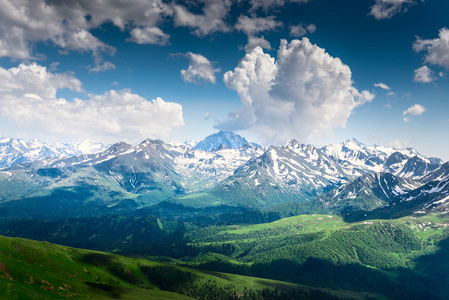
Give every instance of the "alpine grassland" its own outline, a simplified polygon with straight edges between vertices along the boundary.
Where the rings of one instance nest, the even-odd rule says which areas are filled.
[[[300,297],[311,299],[362,299],[364,294],[344,291],[330,292],[326,289],[312,288],[286,282],[189,268],[177,265],[89,250],[85,250],[19,238],[0,237],[0,299],[156,299],[296,299]]]

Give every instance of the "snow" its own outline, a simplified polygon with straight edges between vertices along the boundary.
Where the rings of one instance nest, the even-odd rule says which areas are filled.
[[[441,204],[449,200],[449,196],[446,197],[440,200],[433,202],[432,204],[436,205]]]
[[[387,197],[388,199],[389,197],[389,195],[387,194],[382,186],[382,185],[380,181],[380,174],[377,174],[377,177],[379,185],[381,188],[383,192]]]
[[[275,149],[271,149],[270,152],[271,157],[273,161],[273,169],[275,173],[276,176],[279,176],[280,174],[280,172],[277,159],[279,158],[277,153]]]
[[[406,192],[402,190],[399,186],[394,186],[392,190],[392,192],[395,196],[400,195],[407,194]]]

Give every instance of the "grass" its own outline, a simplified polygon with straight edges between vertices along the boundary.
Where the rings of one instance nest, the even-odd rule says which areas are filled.
[[[294,284],[273,280],[209,271],[203,271],[144,259],[134,258],[87,250],[73,248],[47,243],[18,238],[0,237],[0,299],[63,299],[67,298],[84,299],[193,299],[169,290],[163,290],[146,272],[150,270],[170,270],[179,275],[195,279],[194,285],[199,286],[213,283],[214,286],[221,287],[232,285],[235,290],[240,293],[246,288],[256,290],[280,288],[291,289],[300,287]],[[340,291],[336,294],[345,294]]]

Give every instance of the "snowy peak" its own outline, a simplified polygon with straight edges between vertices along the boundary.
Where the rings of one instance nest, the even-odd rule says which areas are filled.
[[[237,149],[242,147],[249,142],[244,138],[239,135],[232,132],[219,131],[219,132],[211,135],[207,137],[201,141],[192,148],[205,151],[210,151],[223,145],[231,149]]]
[[[325,154],[317,148],[311,145],[301,144],[293,139],[282,147],[272,146],[261,156],[248,161],[247,163],[235,171],[234,176],[237,179],[246,182],[248,177],[254,185],[259,186],[255,183],[268,182],[272,186],[281,186],[286,189],[283,193],[284,197],[288,194],[302,200],[310,199],[321,193],[341,184],[349,179],[340,167]]]
[[[371,146],[367,146],[354,139],[338,144],[326,145],[320,149],[340,165],[349,173],[355,176],[359,176],[368,172],[387,172],[400,177],[419,179],[440,166],[442,160],[434,159],[431,160],[421,155],[414,148],[397,149],[376,144]]]
[[[70,145],[62,144],[51,145],[35,140],[25,140],[1,137],[0,142],[0,168],[9,167],[16,164],[47,158],[57,158],[66,156],[75,155],[76,151],[69,146]]]
[[[366,145],[360,142],[356,139],[354,138],[352,138],[347,140],[343,143],[346,147],[351,148],[362,148],[366,147]]]
[[[185,141],[183,144],[187,146],[192,148],[197,145],[197,142],[192,140],[187,140],[189,141]]]
[[[30,162],[38,160],[49,159],[56,159],[74,156],[84,154],[89,154],[99,152],[105,149],[104,145],[90,140],[85,140],[73,145],[56,142],[51,145],[36,139],[28,140],[17,139],[4,137],[0,137],[0,168],[10,167],[17,164]]]

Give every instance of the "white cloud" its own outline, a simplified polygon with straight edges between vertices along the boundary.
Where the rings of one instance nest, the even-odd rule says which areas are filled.
[[[413,0],[376,0],[375,4],[371,8],[370,15],[371,15],[378,20],[385,19],[389,19],[395,15],[399,13],[403,13],[407,11],[408,7],[409,7],[415,3]]]
[[[412,147],[412,144],[408,142],[404,142],[399,140],[394,140],[389,142],[389,146],[390,146],[396,149],[404,149],[408,147]]]
[[[352,75],[349,67],[343,64],[339,58],[332,57],[321,48],[311,43],[306,37],[301,40],[294,40],[289,43],[283,39],[277,54],[277,61],[259,47],[246,54],[234,71],[229,71],[224,74],[224,81],[228,87],[237,91],[241,99],[243,106],[240,111],[229,114],[228,120],[217,124],[217,128],[229,130],[239,130],[246,129],[257,135],[266,143],[281,143],[292,138],[297,138],[303,141],[308,141],[333,136],[333,129],[339,127],[345,127],[347,120],[354,108],[372,100],[375,96],[367,91],[360,92],[352,86]]]
[[[4,97],[20,97],[26,94],[35,95],[42,99],[48,99],[54,101],[58,101],[56,94],[58,90],[66,88],[75,91],[80,92],[82,91],[81,82],[70,74],[64,73],[55,73],[55,74],[48,72],[46,68],[35,63],[27,64],[22,63],[17,67],[6,69],[0,68],[0,94]],[[2,97],[0,97],[0,101],[2,101]]]
[[[81,82],[70,74],[58,73],[51,73],[44,67],[34,63],[29,65],[21,64],[16,68],[6,69],[0,68],[0,113],[16,124],[51,134],[55,134],[76,140],[86,138],[110,142],[118,140],[139,140],[149,137],[159,137],[169,134],[173,128],[184,125],[182,113],[182,106],[176,103],[166,102],[160,98],[150,101],[128,90],[116,91],[112,90],[100,95],[89,95],[87,100],[74,99],[70,101],[56,96],[59,89],[70,89],[78,92],[82,91]]]
[[[206,83],[209,82],[215,84],[216,82],[216,78],[215,73],[219,72],[220,68],[214,69],[211,62],[205,57],[199,54],[191,53],[193,52],[189,52],[185,55],[190,59],[188,70],[181,70],[181,73],[185,82],[198,83],[202,81]]]
[[[424,59],[424,62],[443,67],[449,69],[449,28],[442,28],[439,32],[439,37],[434,39],[429,39],[425,40],[418,37],[417,38],[413,45],[413,49],[417,52],[423,51],[427,52]]]
[[[298,24],[300,25],[294,25],[290,26],[290,36],[295,37],[301,37],[306,35],[310,33],[314,33],[316,30],[317,29],[315,24],[313,24],[313,23],[306,26],[302,23]]]
[[[0,50],[0,56],[22,59],[33,59],[41,54],[33,53],[34,43],[41,41],[49,41],[58,47],[62,48],[62,52],[73,51],[90,51],[94,56],[96,64],[100,64],[103,60],[102,55],[107,54],[112,55],[116,49],[101,41],[90,33],[91,29],[97,28],[105,23],[111,22],[122,30],[126,30],[134,27],[153,28],[162,22],[164,17],[172,14],[170,6],[163,4],[161,0],[131,0],[127,1],[119,0],[102,1],[80,0],[65,1],[51,0],[0,0]]]
[[[251,6],[251,10],[256,10],[260,8],[264,10],[264,11],[268,11],[270,9],[283,6],[288,3],[306,3],[310,1],[311,0],[252,0],[250,1],[252,8]]]
[[[245,47],[245,51],[247,52],[251,52],[254,48],[259,47],[260,47],[267,50],[272,50],[271,45],[263,36],[261,37],[248,36],[248,43]]]
[[[204,3],[202,14],[195,14],[189,11],[187,7],[180,5],[173,5],[174,17],[175,26],[184,26],[194,28],[193,33],[198,36],[204,36],[216,32],[226,32],[230,30],[228,25],[226,24],[225,19],[229,13],[232,2],[229,0],[202,0],[197,2]],[[192,2],[188,2],[193,5],[198,5],[198,3]]]
[[[375,87],[379,87],[385,90],[391,90],[391,88],[387,85],[383,83],[375,83],[374,85]]]
[[[93,73],[103,72],[109,70],[115,69],[116,66],[112,63],[107,61],[106,62],[97,64],[95,67],[89,69],[89,72],[95,72]]]
[[[274,20],[274,16],[264,17],[265,18],[259,17],[249,17],[242,14],[238,19],[238,20],[234,27],[238,30],[244,32],[247,36],[252,36],[256,35],[261,32],[271,31],[276,29],[282,26],[282,22]]]
[[[426,66],[422,66],[414,71],[414,81],[416,82],[425,83],[429,83],[436,80],[436,77],[433,75],[434,73],[431,69]]]
[[[387,96],[395,96],[395,93],[390,91],[390,92],[387,93]]]
[[[60,62],[54,62],[50,64],[50,70],[55,71],[56,71],[58,67],[60,64]]]
[[[133,42],[140,44],[153,44],[164,45],[168,44],[169,39],[170,37],[169,35],[164,33],[160,28],[156,27],[145,27],[143,28],[136,28],[132,29],[130,33],[131,37],[127,40]]]
[[[404,122],[408,122],[412,120],[408,117],[406,116],[409,115],[418,116],[422,114],[426,111],[426,108],[419,104],[416,104],[404,111],[402,115],[404,116],[403,120]]]

